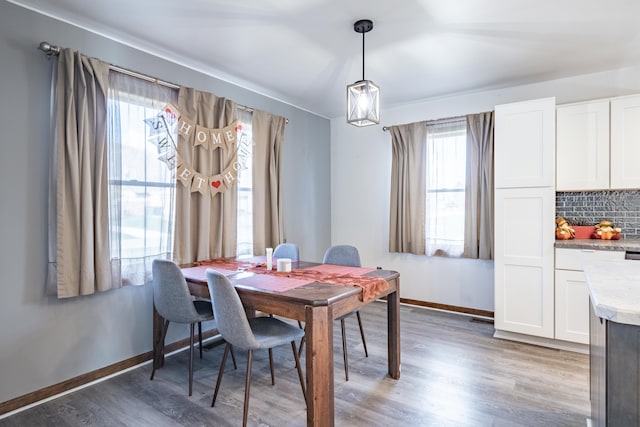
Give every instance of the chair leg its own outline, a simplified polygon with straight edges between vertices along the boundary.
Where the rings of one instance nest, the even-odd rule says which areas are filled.
[[[368,353],[363,326],[360,313],[358,310],[356,313],[359,326],[360,332],[362,339],[365,355],[365,357],[368,357]]]
[[[273,364],[273,357],[272,348],[269,348],[268,351],[269,355],[270,371],[271,375],[271,379],[272,385],[275,385],[274,367]]]
[[[194,323],[190,323],[190,331],[189,354],[189,396],[192,396],[192,391],[193,369],[193,361],[194,339]]]
[[[301,340],[298,351],[298,357],[302,357],[301,356],[305,342],[306,335],[302,337]]]
[[[304,335],[301,339],[299,346],[298,355],[298,357],[302,357],[301,356],[303,345],[305,341],[305,337]],[[302,325],[301,321],[298,321],[298,324],[300,329],[304,329],[303,325]]]
[[[345,378],[347,382],[349,380],[348,369],[348,354],[347,347],[346,338],[345,319],[343,318],[341,321],[342,340],[343,350],[343,355],[345,374]]]
[[[302,372],[300,361],[296,347],[295,341],[292,341],[291,343],[294,356],[299,379],[303,394],[304,402],[305,400],[305,405],[307,405],[307,399],[305,383],[304,378]]]
[[[164,345],[165,340],[167,331],[168,330],[169,322],[168,320],[164,320],[162,327],[163,329],[161,332],[162,337],[161,338],[161,343]],[[150,381],[154,379],[155,370],[156,370],[152,362],[152,372],[150,377]]]
[[[248,414],[248,410],[250,391],[250,382],[251,374],[252,360],[253,350],[248,350],[247,368],[245,384],[244,410],[243,411],[243,427],[246,427],[247,423]]]
[[[200,359],[204,358],[203,357],[203,352],[202,333],[202,327],[201,322],[198,322],[198,327],[199,345],[199,351]]]
[[[236,369],[237,371],[237,365],[235,355],[233,348],[233,346],[229,344],[227,345],[230,345],[230,350],[233,363],[235,371]]]
[[[212,400],[211,407],[214,407],[217,396],[221,382],[224,370],[224,368],[227,356],[231,348],[231,344],[227,343],[224,351],[223,356],[220,367],[215,389]]]

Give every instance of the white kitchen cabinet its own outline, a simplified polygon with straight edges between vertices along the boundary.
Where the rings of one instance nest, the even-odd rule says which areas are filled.
[[[590,262],[616,260],[623,260],[625,256],[625,251],[594,250],[580,249],[555,248],[555,338],[561,340],[584,344],[589,344],[589,293],[584,272],[584,265]]]
[[[560,191],[609,190],[609,99],[558,106],[556,112],[556,189]]]
[[[555,223],[553,214],[555,198],[554,188],[519,188],[517,189],[497,189],[495,193],[495,298],[494,321],[496,329],[505,331],[550,338],[554,338],[554,279],[553,260],[554,238],[553,231]]]
[[[613,98],[610,105],[611,111],[611,145],[610,176],[612,189],[635,189],[640,188],[640,167],[638,167],[638,159],[640,159],[640,95]]]
[[[494,155],[495,165],[494,224],[495,250],[495,297],[494,320],[497,337],[503,331],[549,338],[554,336],[554,262],[555,191],[555,98],[537,100],[496,106],[495,111]]]
[[[555,187],[555,97],[495,106],[494,154],[495,188],[549,187]]]
[[[556,137],[556,187],[558,191],[574,191],[620,189],[640,189],[640,170],[637,166],[637,160],[640,156],[640,95],[633,95],[558,106],[557,110]]]

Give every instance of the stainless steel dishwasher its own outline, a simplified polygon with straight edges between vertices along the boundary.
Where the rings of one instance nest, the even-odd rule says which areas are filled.
[[[632,260],[640,260],[640,252],[634,251],[626,251],[625,255],[625,259]]]

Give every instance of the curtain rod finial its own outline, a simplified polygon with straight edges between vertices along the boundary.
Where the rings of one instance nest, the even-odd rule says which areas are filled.
[[[57,46],[52,45],[49,43],[44,41],[40,43],[38,48],[42,51],[48,55],[56,55],[60,53],[60,48]]]

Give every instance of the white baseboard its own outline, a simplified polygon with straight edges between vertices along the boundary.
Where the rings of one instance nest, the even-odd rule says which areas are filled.
[[[585,354],[589,354],[589,346],[585,344],[576,343],[565,341],[546,338],[500,330],[496,329],[493,336],[495,338],[521,342],[535,345]]]

